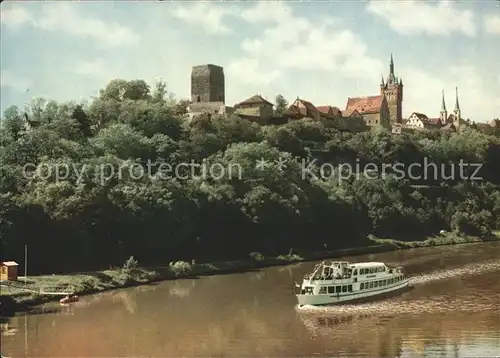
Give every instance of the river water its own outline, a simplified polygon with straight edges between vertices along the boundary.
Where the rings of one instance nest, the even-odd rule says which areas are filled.
[[[293,290],[293,280],[298,280],[316,264],[311,262],[244,273],[170,281],[135,288],[112,291],[82,298],[80,302],[64,307],[54,303],[44,306],[35,314],[19,314],[2,327],[2,354],[7,357],[215,357],[295,357],[299,356],[392,357],[500,357],[500,242],[409,250],[344,258],[353,261],[380,261],[403,266],[411,276],[412,290],[394,298],[364,304],[317,308],[297,308]]]

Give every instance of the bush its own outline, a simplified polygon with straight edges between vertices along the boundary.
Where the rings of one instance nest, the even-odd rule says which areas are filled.
[[[260,253],[258,252],[251,252],[249,255],[251,259],[252,259],[256,261],[264,261],[265,257]]]
[[[186,276],[192,272],[192,267],[190,263],[183,261],[176,261],[175,263],[171,262],[169,264],[171,272],[177,277],[184,276]]]

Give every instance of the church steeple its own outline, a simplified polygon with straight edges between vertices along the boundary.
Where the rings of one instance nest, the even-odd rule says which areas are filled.
[[[394,65],[393,56],[391,52],[390,64],[389,69],[389,75],[387,81],[387,83],[394,83],[396,79],[395,80]]]
[[[386,99],[388,108],[387,115],[387,119],[383,119],[391,123],[391,125],[395,123],[402,123],[402,112],[403,90],[403,85],[402,80],[397,77],[395,73],[393,54],[391,52],[390,58],[389,69],[389,73],[387,77],[382,76],[382,80],[380,86],[380,95]]]
[[[461,112],[459,104],[458,93],[458,87],[456,87],[456,95],[455,106],[454,111],[455,121],[459,121],[461,118]]]
[[[446,107],[444,94],[444,90],[442,90],[442,101],[440,115],[440,119],[442,124],[445,125],[447,121],[447,112]]]

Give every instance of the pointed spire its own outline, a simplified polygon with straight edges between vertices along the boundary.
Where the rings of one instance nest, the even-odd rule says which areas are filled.
[[[391,52],[390,67],[390,75],[394,76],[394,65],[393,56]]]
[[[441,112],[446,112],[446,107],[445,103],[444,90],[442,90],[442,101]]]
[[[400,85],[402,86],[403,85],[403,81],[401,76],[400,81]]]
[[[384,86],[384,78],[382,74],[381,79],[381,86]]]
[[[458,92],[458,87],[456,87],[456,98],[455,107],[455,111],[459,111],[460,109],[459,105]]]

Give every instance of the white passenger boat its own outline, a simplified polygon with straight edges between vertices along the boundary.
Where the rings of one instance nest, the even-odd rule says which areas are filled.
[[[295,284],[298,291],[296,295],[298,300],[299,306],[310,305],[314,306],[346,303],[350,303],[363,299],[372,298],[393,293],[409,286],[409,279],[405,277],[402,268],[398,267],[390,267],[381,262],[350,263],[345,261],[334,261],[328,263],[324,261],[315,267],[312,273],[305,276],[301,285]]]

